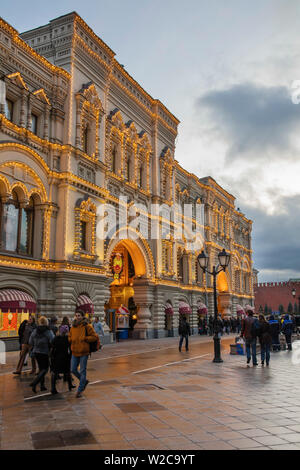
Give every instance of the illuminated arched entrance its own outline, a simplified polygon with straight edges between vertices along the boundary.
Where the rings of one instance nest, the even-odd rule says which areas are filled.
[[[222,271],[218,274],[217,279],[218,302],[218,312],[223,316],[221,317],[230,316],[231,314],[231,309],[230,311],[231,303],[231,298],[229,285],[228,278],[226,272]]]
[[[118,331],[120,339],[125,339],[131,336],[132,331],[137,321],[137,307],[135,303],[135,294],[134,287],[136,280],[146,276],[147,272],[146,264],[144,256],[141,250],[133,240],[122,240],[115,244],[110,256],[110,268],[113,273],[114,278],[110,286],[110,299],[108,305],[109,311],[114,313],[113,318],[110,319],[110,323],[114,321],[116,325],[110,325],[114,330]],[[124,314],[128,309],[128,315]]]

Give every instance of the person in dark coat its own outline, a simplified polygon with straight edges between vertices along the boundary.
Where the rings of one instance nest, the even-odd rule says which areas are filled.
[[[58,393],[56,389],[56,382],[60,373],[64,373],[64,379],[68,382],[69,390],[70,392],[73,388],[77,388],[73,384],[70,369],[71,371],[71,355],[70,344],[68,338],[69,329],[67,325],[61,325],[59,329],[59,334],[54,339],[52,343],[51,353],[50,357],[51,379],[51,392],[53,395]]]
[[[54,335],[56,335],[58,331],[57,323],[57,319],[54,315],[50,317],[49,324],[49,330],[51,330],[52,331]]]
[[[269,366],[270,358],[270,350],[272,343],[271,327],[269,323],[268,323],[265,318],[263,314],[259,315],[259,332],[258,336],[261,348],[261,364],[264,365],[264,362],[266,358],[266,365]]]
[[[282,325],[282,332],[284,333],[286,340],[287,345],[288,347],[288,351],[291,351],[292,349],[292,339],[293,327],[293,323],[288,314],[286,314]]]
[[[181,352],[183,341],[185,338],[185,346],[187,352],[189,350],[188,345],[188,338],[191,334],[190,327],[189,323],[187,321],[185,316],[183,316],[180,322],[179,327],[180,342],[179,343],[179,351]]]
[[[269,322],[270,326],[271,334],[272,339],[273,351],[280,351],[280,341],[279,337],[280,331],[280,325],[278,321],[274,318],[274,314],[269,317]]]
[[[247,311],[248,316],[244,319],[243,320],[242,324],[241,337],[245,337],[246,346],[247,364],[249,364],[251,360],[251,352],[252,354],[253,367],[258,365],[257,361],[256,352],[256,340],[257,342],[256,336],[257,336],[254,330],[253,325],[257,319],[254,318],[252,309]]]
[[[21,330],[21,332],[19,328],[19,340],[21,348],[19,361],[15,372],[14,370],[13,374],[20,375],[26,359],[27,354],[30,354],[31,347],[29,343],[29,340],[32,333],[35,330],[36,326],[34,317],[30,316],[26,323],[22,322],[23,323],[19,326],[23,325]],[[35,357],[31,356],[32,368],[29,374],[34,374],[36,371],[36,364]]]
[[[32,352],[38,363],[39,368],[39,372],[37,376],[34,381],[30,385],[34,393],[36,393],[36,387],[38,383],[40,383],[41,391],[47,390],[44,383],[46,374],[47,374],[49,366],[49,355],[51,344],[55,337],[53,332],[49,329],[48,324],[48,320],[44,317],[40,317],[38,322],[38,326],[32,333],[29,340],[29,344],[33,347]]]

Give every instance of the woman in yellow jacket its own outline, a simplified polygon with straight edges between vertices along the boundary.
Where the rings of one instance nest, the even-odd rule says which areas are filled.
[[[71,344],[72,357],[71,360],[71,372],[79,379],[79,386],[76,395],[77,398],[81,397],[82,393],[85,389],[89,382],[86,378],[87,363],[90,350],[89,343],[97,341],[98,337],[93,328],[85,317],[83,311],[77,311],[75,314],[75,319],[72,325],[72,327],[69,333],[69,340]],[[80,364],[80,372],[77,371]]]

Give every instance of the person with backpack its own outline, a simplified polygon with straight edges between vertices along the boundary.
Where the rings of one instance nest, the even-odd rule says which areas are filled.
[[[259,324],[257,327],[258,320],[254,318],[252,309],[247,311],[248,316],[242,320],[242,324],[241,337],[245,337],[246,346],[247,364],[249,364],[251,360],[251,352],[252,356],[253,366],[257,366],[256,348],[257,334],[259,330]]]
[[[265,315],[260,314],[259,317],[259,332],[258,336],[261,348],[261,364],[264,365],[265,358],[266,360],[266,365],[269,366],[270,358],[270,349],[272,344],[272,340],[271,329],[269,322],[267,322],[264,316]]]
[[[32,333],[29,340],[29,343],[32,347],[32,352],[38,363],[39,368],[39,372],[37,376],[34,381],[30,385],[34,393],[36,393],[36,387],[39,382],[41,391],[47,390],[44,383],[45,379],[45,375],[47,374],[49,367],[49,355],[51,344],[55,337],[54,333],[50,330],[48,326],[48,322],[47,318],[42,316],[38,321],[38,326]]]
[[[179,347],[179,352],[181,352],[183,341],[185,338],[185,346],[187,352],[189,350],[188,343],[188,337],[191,335],[190,326],[185,316],[183,316],[180,322],[178,331],[180,336]]]
[[[292,349],[292,339],[293,327],[293,323],[288,314],[286,314],[284,318],[284,320],[282,324],[282,331],[285,336],[287,345],[288,347],[288,351],[291,351]]]
[[[51,381],[51,392],[53,395],[58,393],[56,389],[56,382],[60,373],[64,373],[64,380],[68,382],[69,390],[70,392],[75,387],[72,382],[71,371],[71,355],[70,344],[68,339],[69,327],[66,325],[61,325],[59,328],[59,335],[55,336],[52,345],[50,357]]]
[[[270,315],[269,320],[270,329],[272,340],[272,348],[274,352],[279,351],[280,351],[280,341],[279,337],[280,331],[280,326],[279,321],[275,319],[274,315]]]
[[[90,344],[94,344],[99,342],[99,338],[94,329],[89,323],[85,316],[84,312],[79,310],[75,314],[75,319],[73,322],[68,338],[71,345],[72,356],[71,361],[71,371],[73,375],[78,378],[79,384],[76,396],[78,398],[82,397],[82,393],[85,389],[89,382],[86,377],[87,361],[91,351]],[[80,372],[77,371],[80,365]]]

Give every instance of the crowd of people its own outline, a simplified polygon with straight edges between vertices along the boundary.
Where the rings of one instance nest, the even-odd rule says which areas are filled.
[[[253,367],[258,365],[256,353],[257,340],[258,338],[261,349],[261,364],[264,365],[265,360],[268,367],[269,365],[271,347],[274,352],[281,351],[280,337],[281,333],[285,340],[288,352],[292,350],[292,334],[297,330],[295,319],[287,313],[283,318],[276,318],[272,314],[267,320],[263,314],[261,314],[256,318],[253,311],[249,310],[245,319],[243,319],[242,324],[241,336],[245,341],[246,348],[247,364],[250,364],[252,358]]]
[[[256,345],[258,339],[261,349],[261,364],[269,366],[271,348],[274,352],[281,351],[280,336],[284,337],[288,351],[292,351],[292,334],[297,331],[295,316],[287,314],[280,317],[276,317],[271,314],[267,320],[263,314],[255,316],[252,309],[246,312],[245,318],[226,317],[222,319],[219,314],[217,321],[217,332],[219,336],[226,334],[237,334],[245,340],[247,360],[248,365],[251,361],[251,357],[254,366],[258,365],[256,355]],[[210,316],[207,318],[201,318],[199,321],[199,334],[212,336],[215,332],[214,327],[214,317]]]
[[[48,320],[45,316],[40,316],[36,322],[34,316],[29,316],[29,319],[22,322],[19,328],[20,357],[16,369],[13,374],[20,375],[28,357],[31,359],[31,369],[30,373],[35,377],[30,384],[33,392],[37,392],[36,388],[39,383],[41,392],[47,390],[45,386],[45,379],[50,367],[51,377],[51,392],[53,395],[58,393],[56,386],[57,380],[62,379],[68,383],[68,387],[70,391],[77,386],[73,385],[72,376],[73,374],[79,381],[76,397],[80,398],[82,394],[89,382],[86,377],[87,363],[90,353],[99,349],[100,345],[100,336],[104,334],[103,328],[98,317],[95,318],[93,323],[86,317],[84,312],[79,310],[75,312],[75,317],[71,325],[68,317],[64,317],[60,325],[58,325],[57,317],[53,316]]]
[[[219,314],[218,321],[218,331],[221,335],[226,334],[237,333],[239,334],[241,330],[241,319],[233,317],[223,318],[223,320]],[[198,326],[198,331],[200,335],[207,335],[212,336],[214,333],[214,319],[211,314],[208,318],[204,317],[199,319]]]

